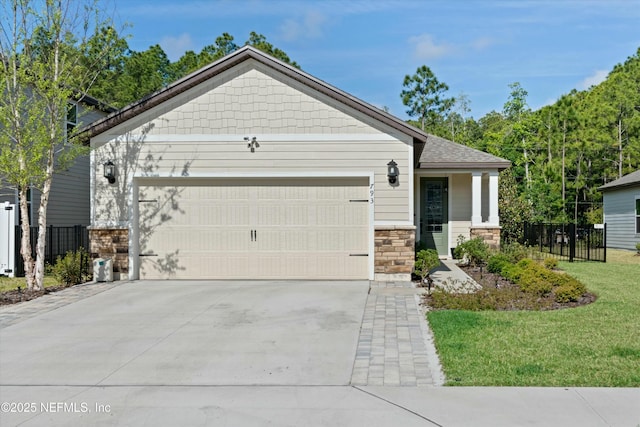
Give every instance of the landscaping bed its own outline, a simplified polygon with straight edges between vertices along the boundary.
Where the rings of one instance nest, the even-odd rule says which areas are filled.
[[[4,291],[0,293],[0,305],[8,305],[31,300],[40,297],[44,295],[62,290],[70,286],[62,285],[58,285],[54,286],[46,286],[43,290],[39,291],[30,291],[25,288],[21,287],[12,290]]]
[[[463,309],[475,311],[480,310],[495,310],[500,311],[523,310],[553,310],[576,307],[592,303],[596,300],[597,296],[590,292],[585,292],[574,301],[568,301],[558,302],[553,293],[541,295],[523,291],[520,286],[505,278],[501,274],[488,272],[486,267],[460,265],[461,269],[478,284],[481,288],[472,294],[456,294],[452,293],[444,294],[437,290],[424,297],[424,303],[432,309]]]

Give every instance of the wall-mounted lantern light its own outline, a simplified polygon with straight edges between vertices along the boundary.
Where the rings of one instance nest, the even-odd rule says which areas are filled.
[[[115,172],[115,166],[110,160],[103,164],[104,170],[104,177],[107,178],[108,182],[111,184],[115,183],[116,179]]]
[[[397,183],[399,173],[398,169],[397,164],[394,160],[392,160],[387,164],[388,168],[388,172],[387,175],[389,184],[394,185]]]

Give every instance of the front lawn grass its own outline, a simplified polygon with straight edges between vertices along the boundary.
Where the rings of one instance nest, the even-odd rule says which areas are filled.
[[[12,278],[0,276],[0,292],[15,290],[19,287],[26,291],[26,282],[24,277],[16,277]],[[54,277],[45,276],[44,281],[44,288],[48,287],[57,286],[60,284]]]
[[[453,310],[433,311],[428,313],[428,319],[434,334],[436,345],[447,380],[447,385],[482,386],[591,386],[640,387],[640,258],[621,256],[622,261],[603,263],[593,262],[560,263],[560,268],[582,281],[590,291],[598,295],[597,302],[583,307],[544,312],[502,311],[473,312]]]

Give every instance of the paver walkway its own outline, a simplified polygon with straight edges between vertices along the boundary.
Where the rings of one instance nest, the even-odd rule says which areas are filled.
[[[352,385],[389,386],[428,386],[441,385],[444,379],[427,324],[419,304],[420,296],[425,290],[421,288],[415,288],[411,282],[371,282],[370,292],[367,299],[356,355],[352,377]]]

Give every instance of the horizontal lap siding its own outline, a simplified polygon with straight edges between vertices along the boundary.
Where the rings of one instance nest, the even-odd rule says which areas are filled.
[[[126,170],[129,176],[137,174],[200,177],[209,174],[258,174],[271,175],[279,173],[346,173],[375,173],[375,221],[405,221],[409,220],[409,177],[401,175],[399,187],[389,186],[386,175],[388,162],[393,158],[398,164],[401,172],[409,169],[407,147],[399,141],[369,142],[365,143],[343,142],[352,148],[341,152],[333,150],[334,143],[315,142],[293,143],[275,143],[265,142],[251,154],[243,141],[230,143],[144,143],[141,150],[133,150],[136,156],[128,161],[125,147],[121,146],[115,153],[108,144],[96,150],[96,183],[97,197],[101,195],[100,190],[105,189],[104,202],[97,205],[114,204],[114,192],[124,192],[123,181],[110,187],[101,176],[102,164],[111,158],[119,158],[118,166],[119,175]],[[98,221],[126,221],[127,209],[108,209],[96,210]],[[386,150],[368,152],[366,147],[379,144],[385,146]],[[237,147],[234,151],[229,151],[229,145]],[[284,159],[280,157],[284,152],[288,158]],[[117,218],[112,216],[119,213]]]
[[[121,174],[126,174],[128,180],[135,175],[205,176],[209,174],[260,174],[269,175],[292,173],[375,174],[375,221],[407,222],[410,218],[409,207],[410,154],[412,139],[293,80],[280,75],[261,64],[250,61],[210,80],[108,132],[91,143],[95,147],[96,201],[96,222],[127,222],[128,208],[121,200],[128,191],[126,181],[109,187],[101,176],[101,164],[112,159]],[[393,188],[387,182],[387,165],[392,159],[398,164],[400,172],[399,187]],[[243,137],[257,136],[259,146],[251,153]]]
[[[636,242],[640,242],[640,234],[636,234],[635,225],[635,201],[636,197],[640,197],[640,188],[629,188],[618,190],[608,191],[604,193],[604,219],[607,224],[607,245],[608,247],[634,250]]]
[[[449,213],[451,224],[451,245],[455,246],[458,238],[461,234],[465,239],[470,239],[470,234],[469,229],[471,225],[472,197],[472,187],[471,174],[454,174],[451,179],[450,190],[452,192],[451,203],[451,207]]]
[[[88,156],[82,156],[77,158],[72,166],[66,171],[57,173],[54,177],[49,202],[47,214],[47,220],[48,224],[58,226],[89,225],[90,221],[90,182],[89,178],[90,162]]]

